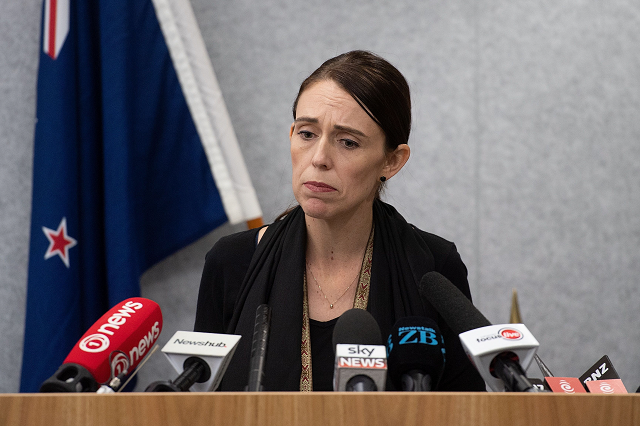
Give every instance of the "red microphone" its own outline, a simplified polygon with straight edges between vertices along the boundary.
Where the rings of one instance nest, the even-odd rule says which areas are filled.
[[[135,368],[157,341],[162,328],[162,314],[158,303],[145,298],[136,297],[125,300],[113,307],[91,326],[76,344],[54,375],[42,384],[39,392],[95,392],[101,383],[106,383],[113,377],[129,374]]]

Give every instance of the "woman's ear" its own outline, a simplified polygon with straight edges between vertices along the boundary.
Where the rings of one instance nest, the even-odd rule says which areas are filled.
[[[293,123],[292,124],[290,130],[289,138],[291,139],[292,138],[295,126],[295,122]]]
[[[387,158],[386,163],[383,169],[383,175],[388,179],[393,176],[401,170],[408,160],[410,156],[410,147],[406,144],[400,144],[393,152],[386,154]]]

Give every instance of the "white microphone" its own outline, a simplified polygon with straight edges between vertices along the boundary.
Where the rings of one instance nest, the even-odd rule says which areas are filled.
[[[470,330],[460,334],[459,337],[466,353],[489,387],[494,391],[505,391],[536,392],[537,390],[528,380],[524,372],[532,362],[539,344],[524,324],[505,324],[501,325],[490,325]]]
[[[525,326],[521,324],[492,325],[461,291],[445,277],[437,272],[432,271],[424,275],[419,284],[418,288],[421,296],[430,302],[454,332],[458,333],[466,353],[491,390],[496,391],[539,392],[526,376],[524,369],[531,363],[539,345],[537,341]]]
[[[221,334],[198,332],[177,331],[163,348],[162,351],[172,365],[180,375],[173,382],[154,382],[147,387],[146,392],[192,391],[203,392],[215,390],[219,385],[241,337],[240,335]]]

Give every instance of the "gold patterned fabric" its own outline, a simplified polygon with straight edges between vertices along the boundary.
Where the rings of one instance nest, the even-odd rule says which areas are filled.
[[[313,391],[312,374],[311,343],[310,338],[309,312],[306,269],[303,278],[303,307],[302,330],[301,355],[302,368],[300,380],[300,391],[309,392]],[[363,259],[358,280],[358,284],[353,304],[353,308],[366,310],[369,296],[372,260],[373,253],[374,227],[372,227]]]
[[[309,312],[306,277],[306,271],[303,280],[303,309],[302,330],[301,353],[301,358],[302,368],[300,380],[300,391],[309,392],[313,390],[312,380],[311,361],[310,327],[309,322]]]

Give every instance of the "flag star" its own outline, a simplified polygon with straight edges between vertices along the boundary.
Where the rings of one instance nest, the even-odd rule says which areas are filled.
[[[73,247],[77,244],[76,240],[67,234],[67,228],[66,217],[63,217],[56,231],[43,226],[42,229],[49,242],[49,246],[43,258],[46,260],[56,255],[58,255],[68,269],[70,267],[69,254],[69,249]]]

